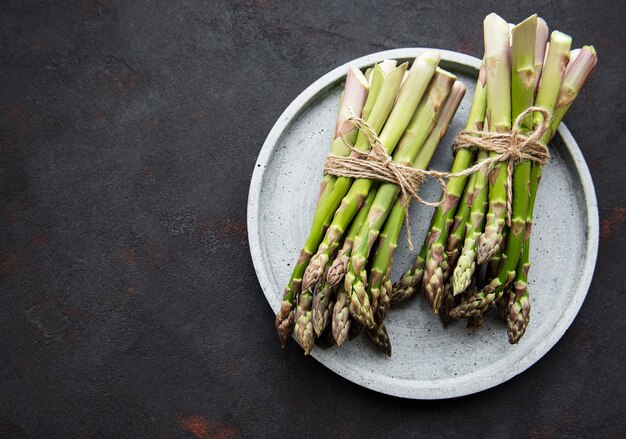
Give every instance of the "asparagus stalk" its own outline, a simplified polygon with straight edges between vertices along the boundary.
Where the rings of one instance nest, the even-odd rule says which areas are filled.
[[[469,227],[467,223],[470,217],[472,203],[473,203],[475,187],[476,187],[477,174],[475,173],[470,178],[466,185],[463,200],[457,208],[452,224],[450,228],[449,235],[446,246],[447,264],[447,268],[443,270],[445,279],[449,277],[449,270],[456,266],[465,234]]]
[[[383,285],[385,280],[384,278],[388,273],[394,253],[397,247],[397,239],[404,221],[406,209],[400,200],[396,200],[393,206],[378,240],[378,247],[370,268],[368,284],[369,293],[372,299],[372,308],[374,315],[374,319],[376,323],[381,323],[384,319],[389,302],[389,298],[386,289]]]
[[[533,15],[515,27],[512,32],[512,71],[511,82],[512,96],[511,101],[512,117],[516,118],[528,108],[532,106],[534,99],[535,67],[536,58],[535,53],[537,29],[537,16]],[[503,261],[499,265],[497,274],[487,288],[494,286],[507,285],[513,280],[523,241],[526,217],[528,207],[531,164],[529,161],[524,161],[516,165],[513,175],[513,188],[512,221],[510,230],[506,234],[506,254],[500,257]],[[521,120],[521,129],[524,134],[528,133],[532,127],[531,114]],[[500,248],[497,248],[495,256],[500,254]]]
[[[380,135],[380,142],[390,155],[395,148],[429,83],[440,60],[440,54],[436,51],[426,51],[416,58],[405,82],[401,89],[396,102]],[[310,262],[303,280],[303,289],[314,284],[325,269],[331,254],[336,248],[346,229],[354,217],[370,190],[373,180],[367,179],[357,179],[352,185],[339,206],[322,242]]]
[[[345,280],[346,291],[350,291],[350,312],[353,317],[368,327],[372,327],[374,323],[369,294],[366,290],[367,274],[365,267],[369,253],[384,223],[396,197],[401,189],[393,183],[384,183],[380,186],[372,206],[355,239],[354,246]],[[457,77],[438,68],[429,87],[420,103],[407,129],[393,158],[393,162],[407,166],[412,166],[418,152],[433,129],[443,103]]]
[[[363,204],[351,224],[341,249],[328,270],[327,275],[327,282],[332,286],[337,286],[344,279],[352,248],[354,239],[367,215],[376,195],[379,183],[375,182],[369,192]]]
[[[487,278],[487,282],[489,282],[498,276],[500,265],[502,261],[503,257],[503,252],[499,251],[488,263],[486,272]],[[507,238],[509,230],[506,226],[503,231],[503,241],[507,243]]]
[[[465,187],[467,177],[457,177],[451,179],[448,184],[448,191],[444,203],[436,210],[429,236],[428,247],[422,283],[425,296],[433,308],[434,314],[438,313],[443,293],[444,281],[442,264],[444,260],[448,230],[452,222],[456,207]],[[478,105],[475,112],[473,107],[467,123],[469,129],[481,127],[485,116],[487,91],[484,83],[479,76],[480,88],[477,83],[474,103]],[[458,152],[450,172],[460,172],[468,167],[475,155],[475,150],[465,149]],[[487,71],[485,68],[485,80]]]
[[[537,31],[535,37],[535,83],[534,88],[536,93],[543,66],[543,62],[545,58],[546,43],[548,38],[548,26],[543,19],[537,17]],[[501,253],[499,253],[489,262],[489,266],[487,271],[490,279],[494,279],[497,275],[501,257]],[[503,301],[501,300],[497,302],[498,312],[502,318],[506,321],[509,307],[508,300]],[[509,297],[513,288],[510,285],[504,292],[505,297]],[[522,257],[518,263],[518,273],[520,264],[523,264],[523,260],[526,253],[522,249]],[[573,59],[574,52],[570,52],[570,59]],[[517,275],[514,281],[515,286],[518,282]],[[531,216],[532,218],[532,211],[529,211]]]
[[[500,17],[493,13],[485,17],[484,26],[485,60],[487,76],[487,112],[488,128],[490,132],[509,132],[511,128],[511,71],[509,57],[509,25]],[[486,219],[485,230],[478,239],[477,255],[478,263],[488,262],[498,250],[501,243],[502,231],[505,222],[506,198],[506,163],[499,163],[489,175],[489,209]],[[497,153],[491,153],[492,157]]]
[[[507,332],[510,344],[516,344],[524,334],[530,318],[530,301],[528,296],[527,279],[528,273],[530,266],[530,238],[533,221],[533,213],[540,176],[538,172],[540,166],[535,166],[531,169],[530,186],[530,196],[525,221],[524,238],[522,250],[522,254],[517,264],[514,282],[508,296],[506,318],[507,316]]]
[[[405,272],[401,278],[393,287],[390,299],[391,304],[394,304],[402,302],[412,297],[421,283],[423,277],[425,264],[425,259],[427,255],[428,248],[427,243],[430,232],[427,232],[427,236],[425,241],[422,246],[418,255],[410,269]]]
[[[476,261],[477,241],[483,230],[484,226],[488,198],[487,175],[485,171],[478,171],[476,175],[472,204],[470,211],[470,216],[467,226],[463,248],[454,269],[451,281],[453,293],[455,296],[464,292],[470,284],[476,268]],[[487,153],[480,150],[477,161],[479,162],[487,158]]]
[[[301,252],[293,272],[285,289],[280,309],[276,317],[275,323],[281,346],[284,347],[294,325],[293,305],[295,297],[300,291],[301,279],[311,254],[317,247],[319,237],[328,225],[329,220],[327,212],[329,208],[327,204],[337,178],[332,176],[325,176],[321,184],[319,200],[316,209],[310,234]],[[355,68],[350,68],[347,73],[345,86],[343,91],[334,139],[331,145],[331,154],[342,156],[348,156],[351,151],[343,142],[340,135],[342,129],[347,143],[353,144],[358,136],[356,129],[352,129],[344,123],[351,114],[360,114],[367,104],[366,100],[371,101],[376,99],[377,92],[368,94],[368,84],[360,71]],[[374,76],[384,75],[384,71],[378,68]]]
[[[536,98],[535,105],[544,107],[550,112],[552,120],[554,119],[559,97],[561,96],[561,86],[569,59],[569,53],[571,45],[571,37],[555,30],[551,35],[549,48],[545,63]],[[538,125],[543,122],[541,114],[535,114],[533,118],[534,125]],[[549,130],[541,140],[546,145],[551,136],[551,131]]]
[[[584,85],[595,70],[597,63],[597,55],[594,46],[584,46],[575,58],[570,60],[566,72],[557,101],[552,120],[550,137],[553,137],[557,129],[565,114],[569,109]]]
[[[445,202],[436,211],[433,217],[424,243],[412,267],[404,273],[394,287],[391,299],[392,303],[396,303],[406,300],[412,296],[424,278],[426,260],[429,255],[430,244],[437,239],[448,220],[445,216],[454,214],[455,197],[459,197],[466,183],[466,177],[458,177],[450,180],[448,184],[449,194]],[[484,62],[480,69],[470,112],[465,129],[482,130],[486,104],[486,78]],[[470,165],[475,154],[474,151],[464,149],[458,152],[452,165],[451,172],[459,172],[465,169]],[[433,231],[438,237],[432,237]],[[436,252],[438,256],[438,248]]]
[[[372,303],[372,307],[376,324],[381,324],[384,320],[390,307],[391,300],[392,285],[390,280],[393,263],[393,253],[389,259],[387,270],[384,274],[378,290],[378,299]],[[372,297],[374,296],[375,292],[371,292]]]
[[[450,271],[456,266],[467,227],[467,222],[469,219],[477,175],[473,174],[467,184],[463,195],[463,199],[457,208],[452,224],[450,228],[444,256],[441,263],[442,277],[444,279],[443,292],[440,296],[439,302],[435,301],[434,306],[438,306],[438,314],[445,327],[449,320],[449,312],[455,305],[455,300],[451,283]]]
[[[537,167],[531,171],[531,196],[526,221],[526,226],[522,256],[518,264],[512,291],[509,296],[507,317],[509,342],[513,344],[518,342],[525,332],[530,318],[530,301],[528,297],[527,278],[530,267],[530,238],[533,221],[533,211],[541,169]],[[597,57],[595,50],[592,46],[585,46],[576,54],[572,51],[564,79],[561,84],[558,98],[551,125],[551,138],[555,133],[557,128],[563,117],[596,67]]]
[[[474,195],[475,185],[477,174],[472,174],[466,185],[462,200],[457,207],[448,235],[444,256],[440,265],[444,282],[442,294],[435,298],[433,305],[437,307],[439,316],[444,326],[447,326],[449,319],[449,311],[454,308],[456,302],[451,285],[450,272],[455,266],[459,256],[460,248],[464,238],[466,229],[466,224],[469,218]]]
[[[516,226],[513,226],[507,237],[507,245],[497,278],[493,279],[484,289],[472,297],[464,304],[452,310],[451,315],[454,318],[474,316],[486,312],[493,303],[500,299],[505,287],[513,281],[523,242],[524,233],[520,233],[519,218]],[[571,37],[556,31],[552,33],[550,44],[539,87],[535,101],[535,105],[543,107],[552,115],[554,111],[569,56]],[[526,218],[526,211],[530,208],[529,201],[536,195],[529,190],[536,185],[541,175],[541,167],[537,165],[532,165],[528,179],[523,183],[519,183],[519,188],[514,179],[513,213],[516,217],[516,197],[521,210],[521,201],[519,195],[527,200],[523,218]],[[535,114],[532,121],[535,126],[542,122],[541,115]],[[549,140],[551,131],[547,131],[540,141],[546,145]]]
[[[535,42],[535,71],[534,88],[536,93],[539,83],[540,78],[542,73],[543,64],[545,56],[546,46],[547,41],[549,34],[548,27],[545,21],[541,18],[537,16],[537,22]]]

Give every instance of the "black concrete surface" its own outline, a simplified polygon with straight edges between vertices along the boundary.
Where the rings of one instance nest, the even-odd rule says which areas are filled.
[[[86,0],[53,2],[17,0],[0,3],[0,438],[147,437],[151,438],[320,437],[626,437],[625,384],[624,258],[626,213],[624,112],[624,3],[587,1],[335,2]],[[469,397],[437,402],[408,401],[380,395],[346,381],[302,353],[293,342],[282,352],[275,337],[272,314],[255,277],[247,243],[246,204],[249,180],[262,142],[279,114],[306,86],[327,71],[351,59],[379,50],[411,46],[435,47],[482,55],[482,17],[493,10],[516,22],[537,10],[551,25],[572,35],[576,46],[593,42],[599,53],[600,67],[566,120],[584,152],[594,178],[600,207],[601,239],[597,269],[589,295],[576,321],[555,348],[527,372],[496,388]]]

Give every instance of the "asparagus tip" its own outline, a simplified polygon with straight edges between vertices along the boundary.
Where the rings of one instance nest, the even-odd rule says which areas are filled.
[[[281,348],[284,348],[291,333],[294,325],[294,318],[293,305],[288,301],[282,301],[280,309],[276,316],[275,320],[275,324]]]

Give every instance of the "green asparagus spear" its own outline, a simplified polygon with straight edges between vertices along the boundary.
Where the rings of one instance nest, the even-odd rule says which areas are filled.
[[[487,76],[487,114],[488,128],[489,132],[506,133],[511,131],[511,70],[509,56],[509,49],[510,29],[508,23],[497,15],[493,13],[485,17],[484,26],[485,60]],[[502,231],[505,222],[506,198],[506,163],[499,163],[489,175],[489,205],[484,232],[478,239],[477,258],[479,265],[491,259],[501,245]],[[489,156],[493,156],[497,153],[492,152]]]

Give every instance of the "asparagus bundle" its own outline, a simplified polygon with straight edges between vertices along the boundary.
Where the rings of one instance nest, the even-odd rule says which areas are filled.
[[[458,151],[450,172],[457,173],[471,167],[476,172],[451,178],[441,204],[435,212],[423,246],[414,264],[395,285],[391,298],[392,303],[407,300],[419,287],[445,324],[448,318],[467,318],[470,326],[480,326],[487,311],[496,303],[506,321],[509,343],[517,343],[526,330],[530,316],[530,304],[527,280],[530,263],[530,240],[533,210],[541,173],[541,164],[524,159],[513,164],[510,188],[507,184],[509,162],[497,162],[488,168],[476,165],[486,159],[496,157],[499,153],[465,148]],[[540,141],[546,147],[566,113],[595,68],[598,58],[592,45],[570,52],[571,37],[557,31],[553,32],[547,45],[548,31],[546,22],[534,15],[514,27],[495,14],[491,14],[484,20],[485,56],[466,129],[482,131],[484,118],[484,131],[498,133],[510,133],[514,121],[526,113],[516,127],[522,135],[528,136],[547,123],[548,127]],[[539,112],[527,113],[531,107],[540,107],[549,114],[549,121]],[[488,265],[485,280],[481,275],[480,264]],[[509,210],[507,192],[511,192]]]
[[[276,316],[275,322],[281,346],[285,345],[294,323],[293,305],[296,297],[300,290],[302,276],[310,258],[316,248],[329,221],[328,211],[333,209],[328,201],[338,178],[326,174],[321,184],[319,197],[310,233],[283,294],[283,300],[279,311]],[[353,144],[357,137],[357,130],[345,123],[351,114],[359,114],[367,108],[371,108],[378,94],[380,86],[372,81],[372,91],[367,102],[369,83],[358,69],[350,68],[347,75],[336,125],[334,139],[331,145],[331,153],[340,156],[348,156],[351,151],[343,141],[341,134],[348,144]],[[377,66],[377,74],[382,77],[386,76],[389,64]]]
[[[330,331],[337,345],[341,345],[347,338],[357,336],[364,326],[374,345],[389,355],[391,346],[383,321],[389,306],[391,261],[404,218],[408,200],[398,198],[400,187],[395,184],[363,178],[334,177],[327,174],[323,180],[311,230],[285,291],[281,308],[276,318],[276,328],[283,347],[292,331],[307,355],[312,350],[316,338],[321,338]],[[352,67],[347,76],[331,152],[335,156],[357,156],[344,142],[367,155],[372,145],[372,135],[378,138],[379,144],[397,165],[426,169],[466,90],[462,84],[454,84],[457,77],[437,67],[441,58],[438,51],[428,50],[418,56],[409,71],[406,63],[398,66],[393,61],[385,61],[375,66],[364,75]],[[365,123],[357,130],[354,123],[345,123],[355,115]],[[372,272],[368,263],[372,248],[378,249],[372,256]]]

